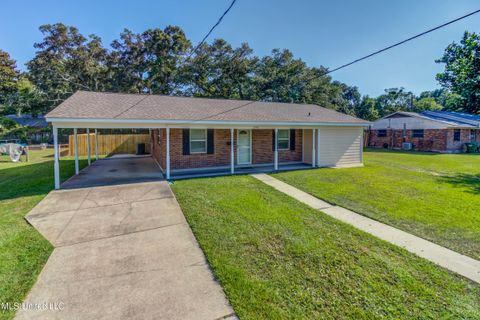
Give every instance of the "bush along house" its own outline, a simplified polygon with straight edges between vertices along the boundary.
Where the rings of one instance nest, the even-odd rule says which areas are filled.
[[[214,175],[283,170],[318,167],[342,167],[361,166],[363,157],[362,145],[364,128],[372,123],[312,104],[300,104],[200,98],[137,94],[102,93],[78,91],[45,116],[52,125],[56,144],[58,128],[72,128],[75,134],[78,129],[123,128],[150,129],[151,154],[168,180],[203,175]],[[54,158],[55,186],[59,188],[59,178],[58,157]]]
[[[424,111],[420,113],[408,112],[395,112],[376,121],[371,126],[367,136],[367,144],[371,147],[379,147],[395,149],[427,151],[446,153],[475,152],[480,144],[480,116],[457,112],[435,111]]]

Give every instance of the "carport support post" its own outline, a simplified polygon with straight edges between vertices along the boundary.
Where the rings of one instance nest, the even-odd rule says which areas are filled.
[[[166,178],[167,180],[170,179],[170,128],[167,127],[166,130]]]
[[[316,138],[316,131],[313,127],[312,132],[312,167],[315,167],[316,163],[315,164],[316,156],[316,150],[315,146]]]
[[[77,128],[74,128],[74,148],[75,166],[75,174],[78,175],[79,173],[79,166],[78,153],[78,149],[77,132]]]
[[[96,160],[97,162],[99,157],[98,154],[99,156],[98,147],[98,131],[99,130],[95,129],[95,152]]]
[[[86,129],[87,139],[87,155],[88,153],[87,157],[88,165],[92,164],[91,163],[91,157],[90,152],[91,154],[90,139],[90,129],[88,128]]]
[[[230,135],[231,153],[231,174],[234,174],[234,130],[232,127],[230,130]]]
[[[277,171],[278,171],[278,130],[279,129],[275,128],[274,133],[274,170]]]
[[[59,161],[58,134],[58,130],[56,126],[53,126],[53,131],[54,151],[54,183],[55,189],[59,189],[60,187],[60,174],[59,169],[60,171],[59,165]]]

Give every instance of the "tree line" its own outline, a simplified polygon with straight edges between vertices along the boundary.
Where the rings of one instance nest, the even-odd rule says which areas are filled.
[[[7,52],[0,50],[0,116],[11,113],[44,114],[62,102],[77,90],[160,94],[171,95],[316,104],[371,121],[395,111],[415,111],[444,109],[480,113],[479,101],[480,95],[480,40],[478,35],[466,32],[460,44],[453,43],[447,47],[443,56],[436,62],[445,64],[445,71],[436,76],[443,88],[422,93],[418,96],[401,88],[386,89],[384,94],[377,97],[362,96],[357,88],[332,79],[326,72],[326,67],[310,67],[287,49],[273,49],[269,55],[257,57],[246,42],[235,48],[224,39],[217,39],[210,43],[204,43],[193,51],[192,43],[179,26],[150,29],[138,34],[126,29],[107,48],[97,35],[84,36],[74,27],[59,23],[39,26],[44,39],[34,44],[36,50],[34,58],[27,63],[25,72],[19,71],[14,60]]]

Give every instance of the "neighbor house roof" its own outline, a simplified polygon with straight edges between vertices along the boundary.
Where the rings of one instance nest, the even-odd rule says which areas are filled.
[[[457,112],[439,111],[423,111],[419,113],[412,112],[398,111],[400,112],[395,112],[384,117],[381,119],[386,119],[394,117],[397,115],[403,115],[409,117],[416,117],[442,123],[450,127],[460,127],[464,128],[467,127],[476,128],[480,127],[480,116],[464,113]]]
[[[229,122],[269,122],[276,123],[280,122],[319,123],[343,123],[365,125],[369,122],[354,117],[312,104],[303,104],[216,99],[140,94],[101,93],[95,92],[78,91],[45,116],[48,121],[57,121],[61,119],[129,120],[188,121]]]
[[[11,114],[13,115],[6,115],[5,117],[14,121],[19,124],[23,126],[34,128],[44,128],[48,126],[48,122],[46,120],[44,116],[21,115],[19,116],[15,115]]]

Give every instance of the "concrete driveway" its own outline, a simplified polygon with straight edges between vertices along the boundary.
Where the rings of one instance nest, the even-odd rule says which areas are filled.
[[[112,186],[93,187],[53,191],[27,215],[26,219],[56,247],[25,301],[31,304],[49,304],[46,310],[19,310],[16,319],[221,319],[234,318],[233,312],[220,286],[213,277],[202,251],[199,247],[167,182],[158,181]]]

